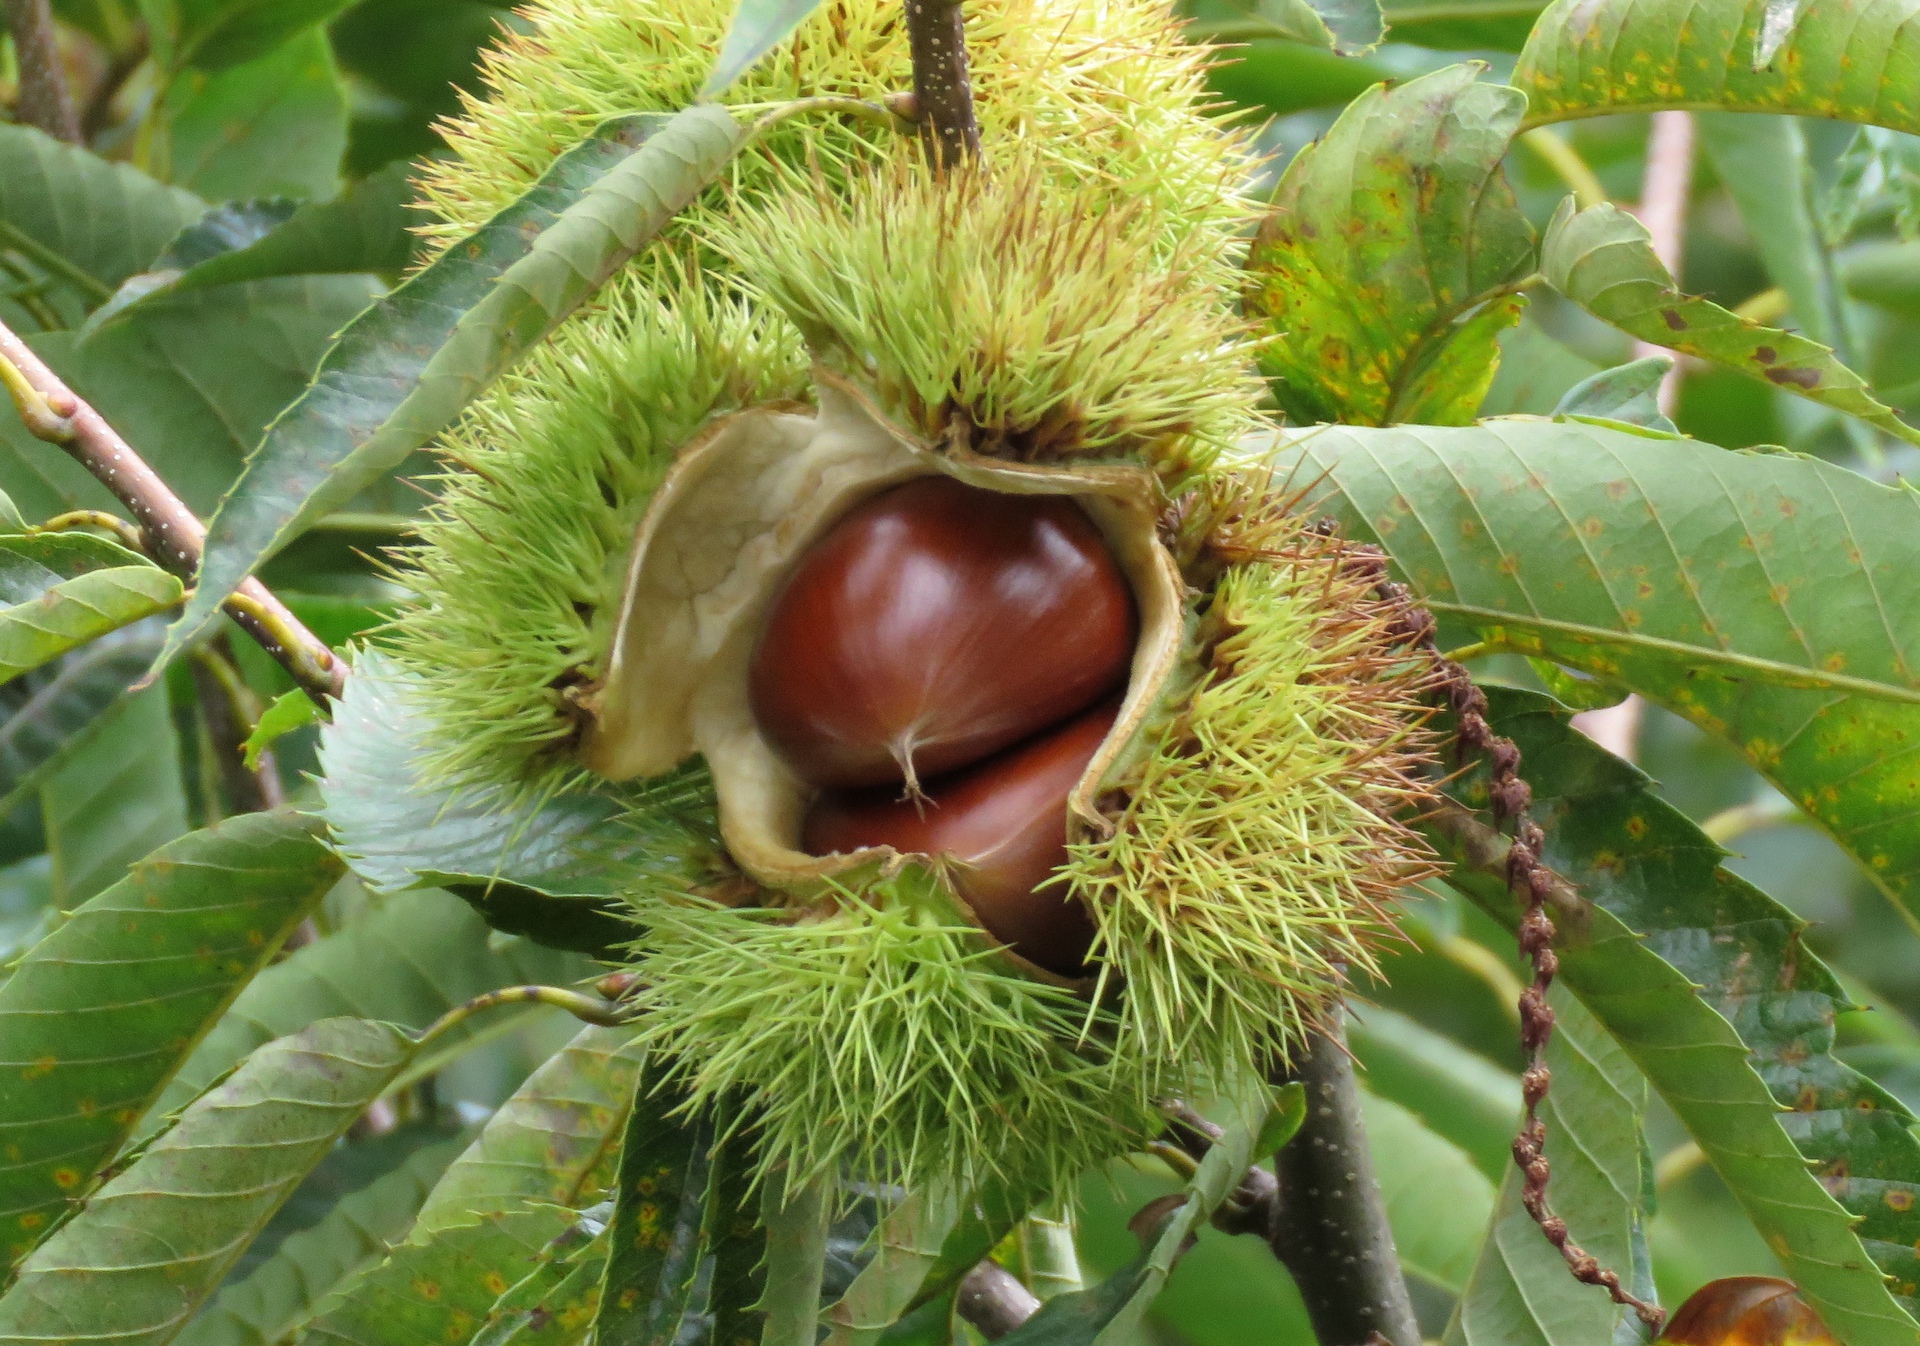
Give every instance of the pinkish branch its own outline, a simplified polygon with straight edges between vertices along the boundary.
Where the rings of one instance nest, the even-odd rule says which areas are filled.
[[[59,446],[95,476],[130,511],[141,532],[145,551],[162,567],[191,584],[200,563],[205,527],[158,475],[94,409],[79,398],[16,334],[0,323],[0,382],[6,383],[27,429],[39,439]],[[317,701],[342,692],[345,664],[256,579],[249,579],[223,605],[228,614]]]

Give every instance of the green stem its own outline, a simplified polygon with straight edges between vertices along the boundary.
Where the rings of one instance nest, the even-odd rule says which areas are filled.
[[[524,985],[504,988],[483,994],[450,1009],[416,1038],[416,1046],[423,1047],[481,1012],[500,1006],[512,1004],[539,1003],[561,1008],[585,1022],[602,1026],[619,1026],[628,1021],[626,1015],[617,1005],[564,988],[538,985]]]
[[[0,240],[47,271],[55,274],[97,302],[103,302],[112,296],[111,289],[58,252],[43,244],[4,219],[0,219]]]
[[[1584,209],[1606,202],[1609,196],[1595,173],[1573,146],[1555,131],[1541,127],[1523,133],[1516,139],[1557,175],[1574,195],[1578,207]]]

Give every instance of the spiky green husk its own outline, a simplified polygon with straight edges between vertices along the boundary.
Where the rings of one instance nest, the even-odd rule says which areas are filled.
[[[436,735],[424,763],[429,773],[453,783],[501,786],[516,794],[555,788],[579,771],[568,751],[577,726],[566,700],[571,690],[602,672],[621,575],[640,514],[678,450],[711,415],[805,392],[805,365],[768,320],[741,304],[688,288],[668,300],[631,292],[610,302],[602,324],[567,327],[477,405],[442,445],[455,469],[439,479],[445,488],[418,525],[423,545],[409,552],[398,576],[414,593],[386,641],[399,661],[430,689],[434,716],[447,731]]]
[[[1030,141],[1004,146],[988,171],[968,167],[936,176],[912,149],[878,171],[836,188],[823,180],[707,227],[708,238],[737,266],[751,293],[784,311],[806,335],[815,356],[873,392],[881,410],[936,443],[954,432],[973,450],[1031,461],[1086,456],[1149,462],[1179,483],[1248,430],[1259,392],[1243,327],[1209,284],[1214,257],[1188,241],[1167,253],[1165,233],[1141,202],[1115,206],[1105,188],[1050,188]]]
[[[635,914],[649,928],[637,946],[639,1034],[695,1109],[733,1098],[750,1102],[761,1166],[905,1184],[948,1183],[965,1192],[991,1176],[1036,1194],[1065,1195],[1085,1170],[1140,1145],[1156,1128],[1154,1101],[1168,1083],[1168,1071],[1111,1045],[1112,1023],[1067,989],[1035,982],[1011,968],[932,894],[926,871],[912,869],[858,893],[843,889],[835,911],[795,922],[779,913],[682,902],[639,902]]]
[[[1266,522],[1255,559],[1227,568],[1202,606],[1196,687],[1180,698],[1120,787],[1112,837],[1073,847],[1067,881],[1095,913],[1103,978],[1123,988],[1121,1041],[1127,1051],[1215,1070],[1288,1052],[1336,1002],[1351,973],[1378,973],[1372,949],[1392,928],[1386,909],[1399,888],[1431,872],[1429,852],[1400,819],[1429,792],[1419,773],[1431,747],[1425,733],[1427,666],[1396,647],[1387,627],[1392,617],[1364,579],[1339,565],[1342,543],[1303,531],[1299,523],[1280,514]]]
[[[1021,138],[1041,148],[1054,182],[1100,182],[1118,199],[1145,199],[1171,239],[1206,234],[1217,251],[1237,232],[1247,209],[1235,194],[1247,168],[1243,144],[1208,119],[1204,74],[1210,51],[1184,43],[1169,6],[1150,0],[973,0],[964,9],[976,110],[989,155],[1001,143]],[[462,117],[442,127],[453,156],[429,166],[421,182],[440,223],[428,232],[444,240],[469,232],[523,191],[551,161],[609,115],[678,108],[694,102],[735,9],[734,0],[542,0],[522,12],[532,30],[483,55],[484,98],[465,97]],[[908,41],[897,5],[876,0],[829,0],[802,25],[793,39],[751,69],[721,97],[730,106],[760,107],[801,97],[836,95],[873,101],[912,88]],[[880,159],[899,137],[869,123],[838,117],[795,121],[775,129],[730,166],[732,196],[759,196],[795,166],[817,167],[836,179],[855,163]],[[711,205],[682,218],[698,221]]]

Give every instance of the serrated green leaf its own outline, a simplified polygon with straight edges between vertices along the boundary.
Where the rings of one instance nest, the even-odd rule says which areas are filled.
[[[1275,334],[1259,359],[1289,417],[1298,422],[1459,424],[1472,418],[1498,365],[1497,335],[1518,319],[1523,302],[1511,288],[1532,269],[1533,235],[1498,167],[1525,107],[1509,88],[1476,82],[1480,67],[1462,64],[1392,88],[1376,87],[1354,101],[1322,140],[1298,154],[1282,178],[1251,255],[1249,307],[1267,320]]]
[[[19,234],[58,260],[44,269],[71,278],[89,304],[100,302],[129,277],[148,268],[174,235],[205,213],[206,203],[185,190],[166,186],[127,164],[113,163],[23,125],[0,125],[0,235]]]
[[[691,1119],[673,1116],[679,1097],[650,1088],[640,1080],[623,1135],[605,1282],[593,1328],[596,1346],[671,1346],[681,1334],[705,1251],[703,1234],[708,1222],[712,1154],[717,1137],[712,1113],[706,1110]]]
[[[523,352],[545,336],[708,185],[743,143],[750,129],[718,105],[698,104],[674,115],[637,114],[605,123],[581,146],[562,156],[523,197],[376,304],[342,332],[308,391],[273,424],[212,520],[195,597],[170,635],[171,651],[183,647],[245,576],[312,520],[342,504],[453,422],[465,406]]]
[[[775,47],[791,35],[818,6],[822,0],[740,0],[722,43],[718,58],[700,93],[702,99],[714,99]]]
[[[870,1346],[917,1301],[927,1275],[937,1262],[946,1240],[960,1220],[961,1203],[951,1192],[911,1191],[879,1222],[872,1260],[860,1272],[844,1295],[823,1314],[828,1327],[827,1346]]]
[[[1756,66],[1756,56],[1765,56],[1766,17],[1773,0],[1727,0],[1704,6],[1688,0],[1555,0],[1539,18],[1516,66],[1512,83],[1528,96],[1530,124],[1619,112],[1702,107],[1742,112],[1769,112],[1879,124],[1897,130],[1920,131],[1920,109],[1908,73],[1920,59],[1920,5],[1914,0],[1806,0],[1770,58]]]
[[[243,745],[244,763],[249,770],[259,770],[260,754],[285,734],[322,719],[320,707],[309,693],[296,689],[276,698],[263,712]]]
[[[276,228],[242,245],[190,264],[172,287],[178,291],[282,275],[336,273],[397,273],[411,263],[417,241],[409,228],[419,218],[407,205],[413,194],[411,178],[419,165],[401,160],[349,185],[337,198],[298,205]]]
[[[0,698],[0,778],[0,813],[6,813],[103,727],[113,708],[123,703],[132,684],[138,680],[158,649],[164,624],[148,620],[103,636],[7,684]]]
[[[213,70],[190,68],[176,77],[152,117],[151,154],[156,173],[211,200],[274,195],[324,199],[339,191],[339,165],[347,143],[348,101],[323,30],[312,28],[248,60]]]
[[[413,1043],[394,1027],[357,1020],[329,1020],[267,1046],[250,1056],[230,1080],[195,1104],[126,1171],[108,1181],[75,1216],[23,1262],[11,1287],[0,1298],[0,1340],[168,1342],[216,1287],[245,1245],[362,1111],[391,1081],[412,1054]]]
[[[1546,1155],[1553,1169],[1548,1195],[1554,1212],[1567,1222],[1573,1241],[1617,1274],[1631,1293],[1654,1300],[1645,1229],[1652,1216],[1652,1166],[1642,1133],[1647,1084],[1634,1065],[1576,1000],[1558,989],[1551,998],[1558,1022],[1547,1052],[1553,1087],[1539,1112],[1546,1127]],[[1442,1346],[1496,1341],[1505,1346],[1612,1346],[1622,1322],[1632,1323],[1630,1340],[1642,1339],[1630,1311],[1614,1305],[1602,1289],[1577,1283],[1520,1202],[1521,1174],[1510,1163],[1491,1225]]]
[[[473,1338],[473,1346],[560,1346],[585,1339],[593,1329],[605,1279],[610,1241],[609,1230],[604,1225],[585,1247],[578,1247],[576,1230],[586,1223],[585,1218],[544,1249],[536,1269],[497,1300],[485,1324]]]
[[[1909,806],[1920,779],[1920,682],[1908,652],[1920,647],[1920,567],[1909,558],[1908,540],[1920,534],[1920,496],[1791,454],[1742,454],[1683,439],[1645,437],[1595,426],[1514,420],[1458,429],[1326,430],[1300,440],[1300,481],[1326,474],[1327,507],[1354,533],[1382,543],[1421,600],[1442,617],[1530,653],[1635,690],[1726,740],[1861,861],[1878,885],[1910,905],[1920,876],[1920,822]]]
[[[339,1303],[310,1324],[300,1340],[304,1343],[350,1346],[466,1346],[479,1331],[500,1296],[534,1269],[547,1245],[575,1222],[571,1211],[546,1206],[470,1215],[464,1223],[430,1231],[417,1230],[379,1265],[344,1288]]]
[[[1847,1003],[1828,970],[1802,945],[1803,922],[1718,863],[1725,853],[1653,791],[1645,775],[1570,728],[1564,715],[1538,694],[1488,687],[1493,728],[1517,743],[1547,840],[1542,857],[1591,903],[1576,915],[1558,914],[1561,976],[1670,1105],[1810,1303],[1848,1346],[1912,1340],[1916,1327],[1889,1289],[1908,1296],[1920,1276],[1920,1203],[1911,1198],[1920,1175],[1920,1147],[1904,1107],[1831,1055],[1836,1011]],[[1457,867],[1449,882],[1509,926],[1518,916],[1503,876],[1470,864]],[[1483,767],[1448,783],[1448,792],[1472,808],[1484,804],[1488,790]],[[1439,828],[1435,833],[1449,857],[1471,855],[1470,843]]]
[[[1647,229],[1634,216],[1606,202],[1578,212],[1569,197],[1554,216],[1542,246],[1541,269],[1549,284],[1590,312],[1640,339],[1723,365],[1748,377],[1849,414],[1912,443],[1920,444],[1920,430],[1908,426],[1870,394],[1864,380],[1843,365],[1830,348],[1802,336],[1746,320],[1706,299],[1682,294],[1653,250]]]
[[[1253,1142],[1272,1109],[1273,1095],[1263,1081],[1245,1080],[1224,1101],[1223,1135],[1215,1141],[1185,1189],[1185,1200],[1162,1217],[1150,1235],[1143,1234],[1140,1257],[1089,1290],[1060,1295],[1044,1304],[1033,1317],[1000,1340],[1010,1346],[1116,1346],[1135,1334],[1188,1239],[1231,1194],[1254,1159]]]
[[[1673,365],[1672,357],[1650,356],[1623,365],[1604,370],[1576,384],[1561,397],[1553,412],[1555,416],[1587,417],[1643,426],[1671,433],[1677,429],[1658,409],[1655,393]]]
[[[1367,1140],[1402,1270],[1458,1296],[1467,1287],[1480,1241],[1494,1207],[1495,1186],[1466,1153],[1427,1127],[1413,1112],[1387,1099],[1363,1091],[1361,1101]]]
[[[433,882],[473,902],[494,926],[560,946],[591,952],[632,937],[632,928],[610,900],[642,880],[687,890],[707,881],[721,855],[721,842],[698,776],[677,775],[648,786],[573,790],[528,803],[491,791],[454,791],[422,781],[419,760],[431,731],[396,664],[375,650],[358,655],[354,673],[320,741],[325,811],[343,852],[366,884],[387,891]]]
[[[190,831],[176,736],[166,688],[152,687],[121,699],[65,758],[47,773],[38,790],[55,903],[62,910],[71,909],[121,879],[145,856]]]
[[[331,1290],[382,1260],[389,1245],[405,1238],[424,1198],[462,1145],[462,1137],[441,1127],[424,1126],[391,1133],[372,1142],[403,1141],[409,1147],[400,1162],[362,1186],[346,1193],[319,1220],[292,1233],[240,1279],[230,1279],[203,1312],[176,1338],[177,1346],[273,1346],[305,1322]]]
[[[38,1242],[122,1141],[203,1032],[334,883],[342,866],[319,842],[315,823],[283,815],[240,816],[175,842],[73,913],[68,921],[28,953],[0,990],[0,1218],[11,1263]]]
[[[0,608],[0,684],[108,633],[178,604],[184,591],[177,578],[144,561],[138,564],[97,571],[59,582],[35,598]]]
[[[449,1227],[478,1210],[505,1210],[523,1203],[549,1203],[578,1208],[613,1180],[624,1123],[638,1080],[642,1053],[633,1044],[633,1030],[588,1026],[537,1070],[497,1109],[468,1149],[450,1166],[421,1210],[417,1227],[429,1231]]]
[[[443,892],[423,890],[398,894],[365,911],[339,931],[301,947],[251,980],[190,1058],[157,1106],[160,1114],[183,1105],[258,1045],[321,1019],[349,1014],[423,1030],[448,1010],[484,992],[519,983],[565,984],[589,971],[583,960],[518,941],[502,952],[490,948],[487,928],[467,906]],[[408,1070],[410,1077],[454,1055],[481,1036],[497,1034],[538,1009],[502,1009],[439,1036]]]

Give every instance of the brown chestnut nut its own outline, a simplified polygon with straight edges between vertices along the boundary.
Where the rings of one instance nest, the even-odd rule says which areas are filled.
[[[854,508],[802,557],[775,602],[751,662],[751,706],[762,731],[796,774],[815,785],[843,787],[915,781],[978,761],[1092,704],[1124,683],[1137,640],[1137,619],[1131,589],[1090,519],[1068,498],[993,493],[935,475],[889,489]]]
[[[1677,1346],[1837,1346],[1837,1341],[1791,1281],[1765,1276],[1738,1276],[1716,1280],[1703,1285],[1675,1311],[1659,1341]]]
[[[824,794],[806,817],[802,845],[815,855],[882,845],[926,855],[947,854],[962,862],[954,875],[961,893],[987,931],[1039,966],[1068,976],[1080,972],[1095,932],[1088,911],[1060,885],[1034,890],[1066,861],[1067,798],[1115,720],[1117,705],[1109,701],[1059,727],[968,768],[926,783],[924,800],[904,800],[895,786]]]

